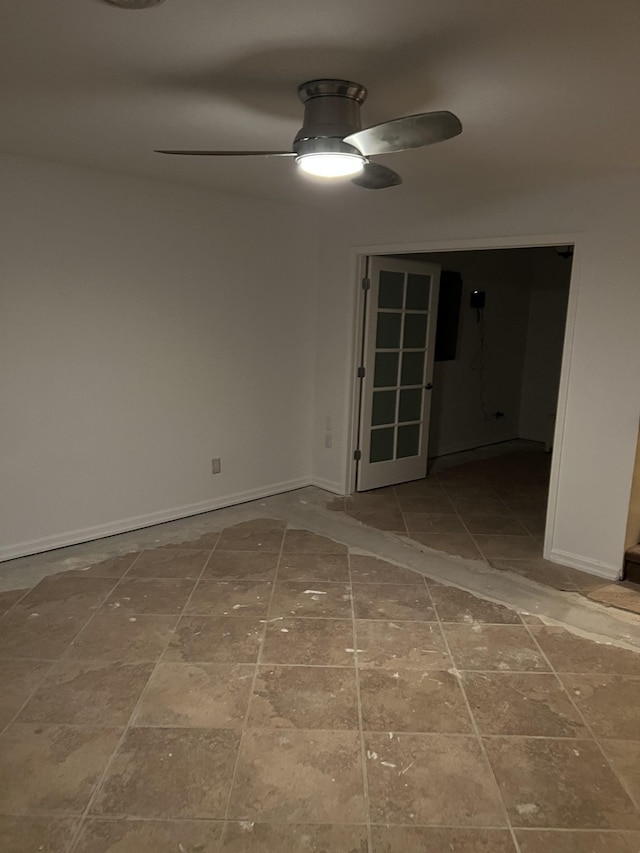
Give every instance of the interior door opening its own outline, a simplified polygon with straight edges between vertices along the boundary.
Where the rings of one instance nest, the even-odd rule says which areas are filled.
[[[450,490],[441,506],[460,516],[456,504],[467,513],[483,507],[510,520],[502,524],[503,532],[525,530],[541,542],[544,535],[549,476],[559,388],[573,252],[573,246],[542,246],[522,248],[469,250],[377,256],[368,258],[370,287],[363,300],[362,347],[360,352],[359,409],[356,491],[367,491],[426,478],[447,479],[437,472],[449,471],[451,481],[467,468],[469,487]],[[410,313],[405,305],[391,308],[379,286],[396,267],[406,264],[424,264],[434,289],[425,312],[429,319],[425,327],[422,397],[418,397],[417,375],[402,374],[402,362],[405,356],[403,330]],[[412,455],[401,457],[405,435],[413,435]],[[405,429],[405,416],[413,414],[412,431]],[[483,463],[483,459],[506,459],[510,461]],[[418,419],[417,404],[424,406]],[[385,314],[405,314],[391,319]],[[478,478],[470,476],[475,465]],[[417,442],[416,423],[421,431]]]

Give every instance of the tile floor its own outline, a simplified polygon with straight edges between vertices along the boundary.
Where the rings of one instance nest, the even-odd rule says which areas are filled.
[[[2,593],[0,627],[0,849],[5,853],[278,853],[288,850],[315,853],[634,853],[640,849],[640,653],[595,643],[374,557],[358,555],[330,539],[263,518],[200,536],[197,540],[106,560],[90,568],[47,577],[31,590]]]
[[[514,572],[553,588],[581,594],[608,606],[640,613],[640,584],[612,583],[586,573],[552,563],[542,558],[551,455],[540,451],[526,450],[460,464],[431,473],[426,479],[329,500],[328,506],[370,526],[400,534],[438,551],[465,558],[484,561],[496,569]]]

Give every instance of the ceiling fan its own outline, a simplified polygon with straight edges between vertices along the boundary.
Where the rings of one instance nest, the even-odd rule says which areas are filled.
[[[461,133],[462,125],[453,113],[446,111],[436,111],[399,118],[366,128],[361,130],[360,109],[367,96],[367,91],[361,84],[337,79],[318,79],[299,85],[298,94],[305,106],[303,125],[296,135],[291,150],[261,151],[227,150],[160,150],[155,153],[179,155],[218,156],[264,156],[295,157],[298,166],[307,173],[324,178],[350,178],[354,184],[369,189],[382,189],[400,184],[402,180],[397,173],[383,165],[369,160],[371,156],[392,153],[425,146],[451,138]]]

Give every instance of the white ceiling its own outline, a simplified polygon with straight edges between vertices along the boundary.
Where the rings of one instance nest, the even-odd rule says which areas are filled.
[[[370,91],[362,116],[366,125],[418,111],[449,109],[459,116],[465,129],[460,137],[433,147],[379,158],[402,174],[406,184],[380,193],[485,191],[640,168],[640,2],[636,0],[309,0],[170,0],[150,11],[125,11],[96,0],[0,0],[0,147],[2,151],[265,197],[316,203],[361,201],[371,193],[349,185],[321,187],[301,177],[291,160],[171,158],[152,153],[155,147],[220,148],[288,148],[302,120],[302,107],[295,92],[299,83],[318,77],[341,77],[363,83]]]

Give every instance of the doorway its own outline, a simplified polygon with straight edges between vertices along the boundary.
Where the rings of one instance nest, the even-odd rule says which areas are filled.
[[[554,500],[547,515],[548,482],[551,450],[563,419],[558,403],[572,263],[573,246],[568,244],[469,249],[433,252],[390,253],[384,257],[384,263],[409,261],[437,265],[443,272],[438,294],[452,282],[461,284],[456,319],[452,324],[451,311],[456,299],[440,299],[440,315],[436,333],[428,344],[438,351],[425,375],[425,385],[432,384],[430,407],[422,421],[428,452],[430,472],[449,469],[451,479],[457,463],[466,464],[512,451],[541,453],[531,458],[521,456],[517,467],[539,468],[536,518],[527,518],[542,553],[542,539],[548,518],[552,521]],[[402,423],[397,416],[392,424],[375,424],[371,399],[381,391],[394,390],[396,407],[403,388],[401,379],[394,389],[379,388],[365,375],[358,381],[358,469],[376,467],[375,457],[361,439],[376,429],[397,429]],[[360,359],[371,350],[378,330],[372,327],[378,320],[371,301],[367,301],[368,313],[361,311]],[[364,492],[382,485],[400,484],[425,478],[414,464],[409,476],[380,482],[358,473],[353,491]],[[380,256],[367,259],[380,267]],[[497,498],[489,488],[484,498]],[[544,479],[544,500],[540,493],[540,484]],[[443,305],[448,313],[443,325]],[[503,529],[515,529],[513,522]],[[437,311],[435,298],[431,310]],[[512,515],[507,506],[505,516]]]

